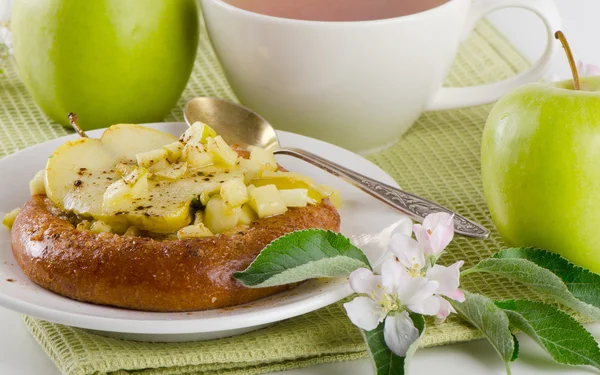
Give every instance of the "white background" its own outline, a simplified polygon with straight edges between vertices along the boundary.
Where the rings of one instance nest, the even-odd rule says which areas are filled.
[[[426,374],[443,373],[447,375],[454,374],[504,374],[503,367],[493,351],[485,341],[469,343],[438,348],[425,349],[417,352],[412,364],[411,374]],[[18,314],[0,307],[0,375],[60,375],[50,360],[27,332]],[[563,29],[569,40],[576,58],[585,62],[600,66],[600,0],[555,0],[563,17]],[[523,11],[510,9],[496,12],[490,18],[497,26],[531,61],[540,56],[545,45],[545,35],[540,21],[534,16]],[[590,369],[569,367],[556,365],[527,338],[521,337],[521,357],[512,367],[514,375],[547,373],[564,374],[577,374],[598,373]],[[284,375],[340,374],[369,374],[371,370],[368,361],[357,361],[338,364],[321,365],[298,371],[288,372]],[[565,78],[569,76],[568,66],[562,54],[555,56],[553,72]],[[598,340],[600,338],[600,328],[594,326],[592,330]],[[0,20],[3,6],[7,0],[0,0]]]
[[[600,66],[600,0],[553,0],[558,6],[563,19],[563,31],[568,39],[575,58],[584,62]],[[506,9],[495,12],[488,17],[530,61],[536,60],[542,53],[546,44],[545,31],[541,22],[536,16],[529,12],[518,9]],[[561,53],[554,57],[553,71],[561,76],[567,78],[571,76],[565,55]]]

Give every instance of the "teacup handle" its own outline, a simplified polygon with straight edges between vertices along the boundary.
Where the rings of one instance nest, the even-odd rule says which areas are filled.
[[[461,88],[448,88],[444,87],[439,90],[433,102],[428,105],[427,110],[439,110],[478,105],[493,102],[515,87],[540,79],[547,70],[551,62],[553,56],[560,44],[554,41],[554,33],[561,28],[561,18],[553,0],[482,0],[472,4],[467,20],[465,35],[471,32],[478,20],[490,12],[505,8],[521,8],[531,11],[541,18],[545,25],[547,32],[547,46],[541,58],[527,70],[515,76],[495,83]]]

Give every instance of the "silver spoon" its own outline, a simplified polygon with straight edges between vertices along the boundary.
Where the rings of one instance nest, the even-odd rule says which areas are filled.
[[[307,151],[296,148],[285,148],[280,145],[275,130],[267,121],[251,110],[238,104],[223,99],[208,97],[199,97],[189,101],[184,108],[184,116],[188,126],[198,121],[208,124],[212,127],[230,144],[235,144],[244,149],[248,149],[252,146],[257,146],[270,150],[275,154],[281,154],[293,156],[312,164],[348,182],[372,196],[407,215],[415,221],[422,222],[428,214],[438,212],[446,212],[454,215],[454,223],[455,233],[469,237],[484,239],[489,236],[489,231],[480,225],[455,213],[448,209],[435,203],[362,175]]]

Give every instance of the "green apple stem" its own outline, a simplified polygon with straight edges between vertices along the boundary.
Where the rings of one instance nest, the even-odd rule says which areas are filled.
[[[88,138],[88,137],[84,131],[79,127],[78,122],[78,118],[76,114],[72,112],[68,114],[68,118],[69,122],[73,128],[78,134],[80,137],[84,138]]]
[[[559,30],[555,34],[555,38],[560,41],[564,49],[568,59],[572,73],[573,77],[573,88],[576,90],[580,90],[580,84],[578,72],[572,52],[568,42],[563,32]]]

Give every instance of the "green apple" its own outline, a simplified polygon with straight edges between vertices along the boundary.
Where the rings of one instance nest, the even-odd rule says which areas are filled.
[[[556,83],[539,83],[523,86],[508,94],[497,103],[489,115],[483,134],[481,157],[484,193],[495,225],[502,237],[512,246],[527,246],[543,248],[560,254],[574,263],[600,273],[600,77],[587,77],[581,79],[581,90],[574,90],[572,81]]]
[[[52,120],[68,127],[67,112],[78,113],[81,127],[85,129],[104,127],[117,123],[136,123],[161,121],[175,105],[189,78],[196,54],[199,29],[198,10],[196,0],[14,0],[11,24],[14,52],[21,77],[37,103]]]

